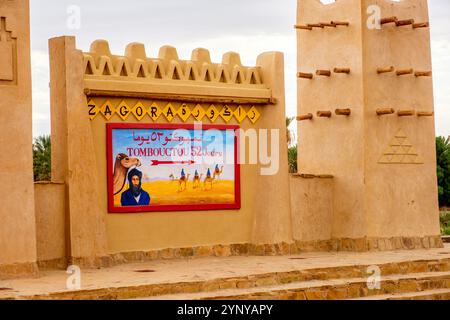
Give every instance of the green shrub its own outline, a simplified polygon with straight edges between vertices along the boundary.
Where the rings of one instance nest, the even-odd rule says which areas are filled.
[[[448,211],[444,211],[440,213],[440,217],[441,233],[444,235],[450,235],[450,212]]]
[[[41,136],[35,139],[33,146],[33,158],[34,180],[37,181],[51,181],[51,139],[49,135],[45,136]]]
[[[450,227],[446,227],[446,229],[445,227],[442,233],[443,235],[450,236]]]
[[[438,186],[439,196],[439,205],[442,207],[450,205],[450,137],[446,139],[447,138],[441,137],[437,137],[436,140],[437,167]]]
[[[288,149],[288,154],[289,172],[292,173],[296,173],[298,172],[297,161],[297,145],[293,146]]]

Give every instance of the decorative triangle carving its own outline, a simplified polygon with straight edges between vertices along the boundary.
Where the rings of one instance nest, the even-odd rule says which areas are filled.
[[[401,129],[393,138],[386,149],[378,162],[380,164],[423,164],[423,160],[418,154],[406,135]]]

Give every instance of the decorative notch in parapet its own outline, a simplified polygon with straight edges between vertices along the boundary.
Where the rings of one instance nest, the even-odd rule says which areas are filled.
[[[12,85],[17,84],[17,40],[12,31],[8,30],[7,25],[7,21],[6,17],[0,17],[0,85]]]
[[[242,66],[239,54],[231,52],[224,55],[222,64],[215,64],[211,62],[209,50],[199,48],[193,51],[191,61],[186,61],[178,59],[178,54],[175,48],[168,46],[161,47],[158,59],[148,58],[143,44],[135,43],[129,44],[126,49],[125,56],[120,56],[112,55],[109,48],[109,44],[105,41],[100,40],[93,42],[90,53],[84,53],[85,76],[118,77],[139,78],[142,80],[176,80],[210,82],[239,85],[263,85],[258,67],[246,67]]]
[[[90,53],[84,53],[84,76],[87,96],[106,96],[110,95],[128,97],[163,99],[175,99],[181,101],[189,101],[217,103],[258,104],[271,104],[276,103],[271,95],[271,90],[263,83],[262,74],[260,67],[246,67],[242,65],[239,54],[232,52],[224,54],[222,63],[218,64],[212,63],[209,51],[201,48],[193,51],[191,61],[180,60],[176,49],[167,45],[160,49],[158,58],[151,58],[147,57],[144,44],[132,43],[127,46],[124,56],[112,55],[107,41],[97,40],[91,46]],[[203,90],[206,86],[209,90]]]

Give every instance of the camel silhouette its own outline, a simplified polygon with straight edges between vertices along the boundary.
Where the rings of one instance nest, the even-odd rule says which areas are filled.
[[[208,184],[210,185],[210,189],[209,190],[210,190],[214,189],[213,188],[213,183],[215,179],[216,178],[214,178],[209,175],[209,176],[206,177],[204,181],[204,190],[207,190],[207,183]]]
[[[193,181],[193,188],[196,189],[200,187],[201,180],[204,174],[200,174],[199,176],[194,176]]]
[[[187,183],[189,180],[190,174],[187,174],[187,176],[184,176],[179,179],[179,192],[182,192],[186,190],[187,188]],[[184,184],[184,189],[183,187]]]
[[[218,165],[215,169],[213,177],[213,180],[220,180],[220,176],[222,175],[224,168],[224,166],[221,166],[220,170],[218,167]]]

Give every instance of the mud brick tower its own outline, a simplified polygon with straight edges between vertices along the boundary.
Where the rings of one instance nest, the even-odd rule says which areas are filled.
[[[298,69],[299,171],[310,174],[329,174],[334,176],[334,186],[332,238],[357,240],[347,242],[349,246],[366,246],[370,249],[388,249],[400,247],[439,247],[438,202],[436,177],[435,133],[428,6],[426,0],[405,0],[401,1],[381,0],[339,0],[325,5],[318,0],[298,0]]]
[[[36,240],[32,153],[31,144],[32,140],[31,79],[29,11],[29,0],[0,0],[0,144],[1,148],[0,159],[0,277],[17,276],[35,274],[37,270],[36,259]]]

